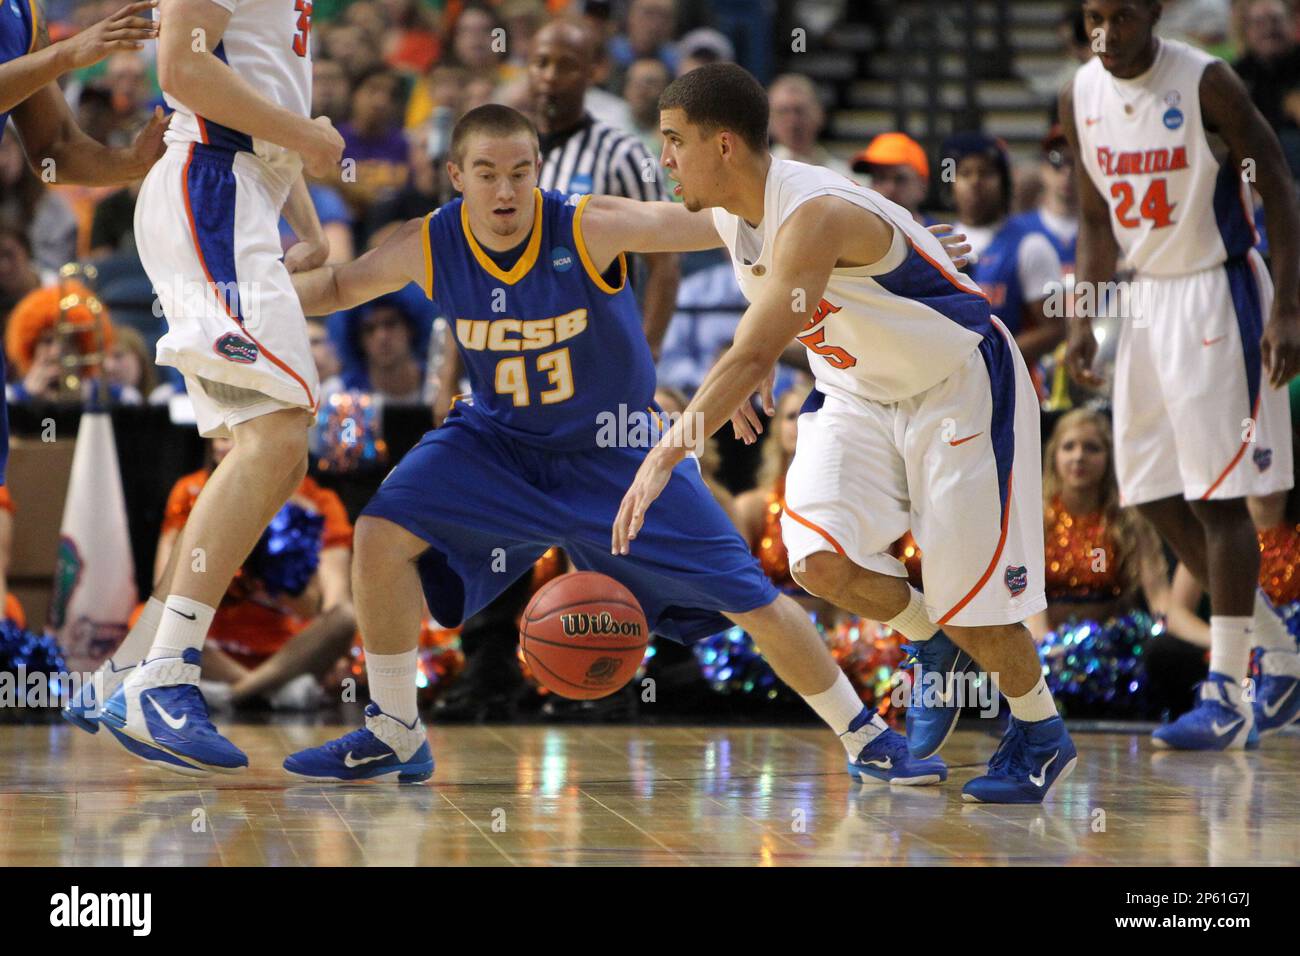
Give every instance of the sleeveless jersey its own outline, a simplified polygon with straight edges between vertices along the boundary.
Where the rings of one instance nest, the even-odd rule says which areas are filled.
[[[1073,88],[1075,121],[1084,169],[1110,208],[1112,227],[1121,251],[1140,275],[1177,276],[1216,267],[1228,259],[1245,255],[1256,241],[1249,188],[1231,162],[1219,164],[1208,144],[1199,101],[1199,86],[1204,70],[1218,59],[1179,41],[1161,39],[1153,65],[1140,77],[1120,80],[1107,72],[1097,57],[1077,70]]]
[[[601,430],[619,421],[651,429],[655,417],[649,414],[655,387],[655,369],[634,295],[628,284],[626,258],[618,256],[619,284],[612,287],[590,262],[581,229],[582,214],[589,197],[534,190],[535,214],[532,232],[518,261],[506,273],[485,253],[472,234],[463,200],[458,198],[428,216],[425,224],[426,292],[451,325],[474,398],[469,411],[512,439],[558,451],[596,448]]]
[[[35,46],[37,31],[37,13],[34,0],[0,0],[0,63],[8,62],[31,53]],[[10,111],[0,112],[0,138],[3,137]]]
[[[820,196],[833,196],[878,214],[894,227],[894,242],[882,261],[865,267],[834,269],[821,299],[798,339],[807,348],[818,389],[881,402],[898,402],[930,388],[957,370],[986,335],[995,334],[988,299],[971,278],[956,271],[939,241],[914,220],[904,208],[826,168],[772,158],[765,188],[763,221],[755,228],[720,207],[712,209],[715,227],[730,252],[739,284],[749,302],[756,299],[771,275],[773,250],[780,226],[802,203]],[[815,232],[801,241],[818,242]]]
[[[211,0],[232,13],[226,31],[212,52],[263,96],[280,107],[301,115],[311,115],[312,64],[310,54],[311,0]],[[278,145],[255,139],[242,132],[206,119],[170,96],[164,96],[168,107],[175,111],[165,137],[167,144],[196,142],[256,154],[284,178],[292,181],[301,169],[300,157]]]

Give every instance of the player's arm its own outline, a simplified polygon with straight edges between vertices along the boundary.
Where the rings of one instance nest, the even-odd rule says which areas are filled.
[[[145,42],[158,36],[156,24],[144,15],[157,4],[157,0],[142,0],[125,6],[110,16],[73,36],[54,44],[50,44],[44,17],[38,13],[34,28],[36,35],[33,52],[0,65],[0,113],[9,111],[68,72],[95,64],[115,52],[142,49]]]
[[[598,272],[602,272],[623,252],[647,253],[695,251],[720,247],[723,243],[714,226],[712,215],[709,211],[690,212],[681,204],[664,201],[642,201],[607,195],[593,195],[584,206],[580,222],[588,254]]]
[[[1016,337],[1017,344],[1028,366],[1032,369],[1042,356],[1053,351],[1065,336],[1064,319],[1049,314],[1048,301],[1053,292],[1061,286],[1062,268],[1059,257],[1051,243],[1045,236],[1034,233],[1025,238],[1019,253],[1018,278],[1025,293],[1025,301],[1022,307],[1022,331]]]
[[[306,272],[325,264],[329,257],[330,245],[320,220],[304,177],[300,174],[291,189],[282,213],[298,240],[285,254],[284,263],[290,273]]]
[[[293,273],[292,280],[306,315],[323,315],[357,306],[385,294],[399,290],[411,282],[419,283],[428,295],[432,294],[430,270],[426,260],[424,219],[415,219],[407,222],[393,233],[383,244],[351,262],[323,266],[309,271]]]
[[[1206,127],[1218,133],[1228,146],[1233,163],[1242,173],[1254,166],[1255,186],[1263,199],[1275,289],[1273,308],[1261,345],[1264,366],[1274,387],[1281,387],[1300,371],[1300,216],[1297,212],[1295,188],[1278,138],[1252,102],[1242,81],[1226,63],[1214,62],[1203,72],[1198,93]]]
[[[806,324],[818,305],[836,262],[873,263],[887,255],[893,239],[893,228],[876,214],[827,195],[805,202],[783,223],[775,238],[771,279],[742,316],[731,347],[706,376],[681,418],[646,457],[620,508],[613,530],[613,554],[626,554],[643,521],[646,510],[663,489],[672,470],[692,448],[702,450],[703,442],[727,421],[769,373],[786,346]]]
[[[214,53],[230,20],[231,12],[213,0],[161,0],[161,26],[158,43],[158,78],[164,91],[203,118],[300,153],[310,174],[323,177],[337,167],[344,143],[328,118],[309,119],[272,103]]]
[[[1076,305],[1086,289],[1092,290],[1087,300],[1096,302],[1096,293],[1102,284],[1112,281],[1118,263],[1119,249],[1112,229],[1108,204],[1098,191],[1084,167],[1075,122],[1073,99],[1073,81],[1066,84],[1060,95],[1060,121],[1072,154],[1079,194],[1080,211],[1075,272],[1075,290],[1076,306],[1073,318],[1068,320],[1066,367],[1072,377],[1082,385],[1095,388],[1103,385],[1103,380],[1091,369],[1097,353],[1097,343],[1089,315]]]

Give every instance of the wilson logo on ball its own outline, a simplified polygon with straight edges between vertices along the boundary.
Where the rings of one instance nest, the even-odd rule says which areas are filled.
[[[617,674],[621,663],[620,659],[612,657],[601,657],[592,662],[585,675],[586,679],[592,681],[603,681],[611,679]]]
[[[595,614],[578,612],[561,614],[561,625],[564,635],[569,637],[595,635],[623,635],[640,636],[642,631],[641,625],[637,622],[618,621],[608,611]]]

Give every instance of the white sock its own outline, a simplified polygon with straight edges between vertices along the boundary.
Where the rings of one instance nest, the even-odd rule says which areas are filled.
[[[168,595],[152,645],[147,655],[149,660],[165,657],[180,657],[188,649],[201,650],[216,609],[191,599],[177,595]]]
[[[1024,722],[1037,722],[1058,716],[1055,704],[1044,678],[1040,676],[1039,680],[1033,689],[1020,697],[1005,695],[1013,717]]]
[[[909,603],[905,609],[889,621],[884,622],[895,631],[901,634],[910,642],[923,642],[930,639],[939,630],[929,619],[925,609],[923,595],[909,585]]]
[[[1246,678],[1253,641],[1252,617],[1212,615],[1210,619],[1211,651],[1210,672],[1223,674],[1239,685]]]
[[[865,721],[861,727],[850,731],[851,726],[863,713],[865,706],[854,690],[846,675],[840,671],[835,681],[826,691],[813,695],[805,695],[804,699],[817,714],[840,738],[850,755],[856,757],[862,748],[882,730],[888,728],[878,719]]]
[[[112,661],[120,668],[133,666],[141,661],[145,657],[153,643],[162,618],[165,604],[157,598],[150,596],[137,620],[121,644],[111,656]]]
[[[1256,590],[1253,621],[1255,646],[1267,651],[1281,651],[1296,652],[1296,641],[1287,631],[1282,621],[1278,616],[1262,591]]]
[[[409,727],[414,725],[418,717],[416,686],[418,648],[413,648],[407,652],[385,655],[366,653],[366,664],[371,698],[384,713],[400,721]]]

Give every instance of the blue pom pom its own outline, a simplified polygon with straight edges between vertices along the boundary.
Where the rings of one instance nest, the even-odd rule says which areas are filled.
[[[301,595],[319,567],[324,517],[290,502],[285,505],[273,518],[244,566],[245,572],[262,582],[270,594]]]
[[[13,621],[6,619],[0,622],[0,672],[18,673],[19,668],[24,668],[27,673],[42,672],[46,674],[65,671],[66,665],[60,648],[53,636],[39,635],[22,629]]]
[[[1071,621],[1049,633],[1039,647],[1046,684],[1068,715],[1099,717],[1139,717],[1145,715],[1148,680],[1145,667],[1145,644],[1164,631],[1163,625],[1144,612],[1139,611],[1105,621]]]

